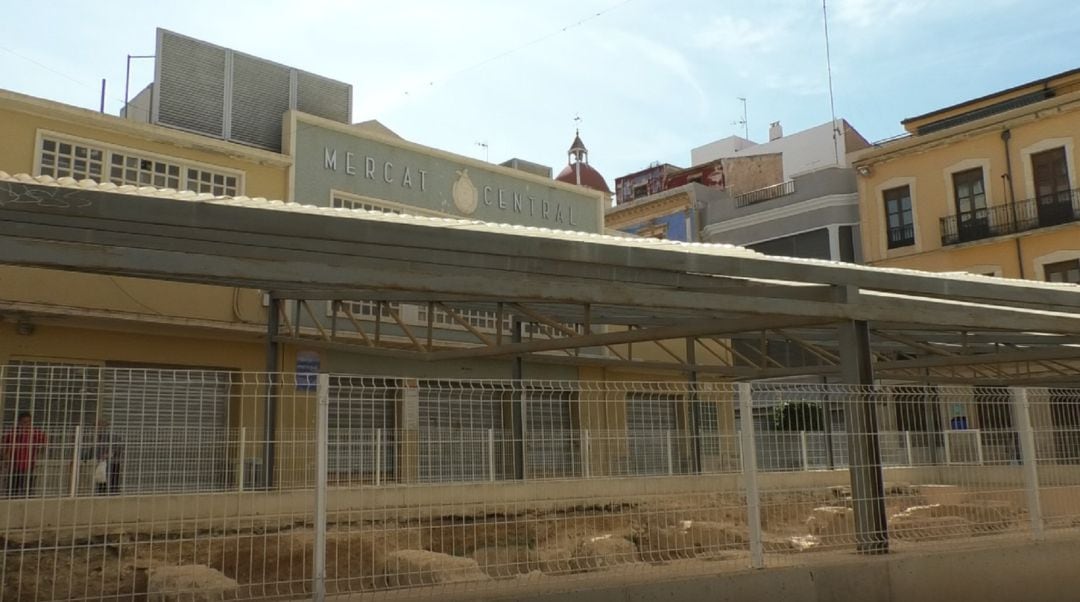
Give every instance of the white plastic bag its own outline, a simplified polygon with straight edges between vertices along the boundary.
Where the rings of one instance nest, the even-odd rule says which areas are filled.
[[[108,482],[108,469],[107,462],[103,460],[97,463],[93,477],[94,484],[104,484]]]

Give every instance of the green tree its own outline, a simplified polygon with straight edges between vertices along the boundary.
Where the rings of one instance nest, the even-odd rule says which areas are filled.
[[[821,404],[816,402],[785,402],[773,408],[773,419],[775,431],[824,431],[825,415]]]

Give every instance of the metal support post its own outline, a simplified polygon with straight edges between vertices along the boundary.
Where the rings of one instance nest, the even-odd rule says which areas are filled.
[[[703,473],[703,448],[701,437],[703,428],[702,421],[702,412],[700,394],[698,387],[699,376],[697,371],[692,369],[688,374],[688,379],[691,393],[690,400],[690,416],[689,429],[690,435],[691,473]],[[687,336],[685,340],[686,352],[686,363],[690,366],[696,366],[696,338]]]
[[[325,602],[326,592],[327,503],[328,451],[329,383],[329,374],[319,374],[317,388],[316,441],[316,477],[314,501],[315,539],[313,553],[313,600],[317,602]]]
[[[83,426],[78,424],[75,428],[73,446],[73,458],[71,466],[70,485],[69,497],[75,497],[78,489],[78,481],[80,466]]]
[[[906,452],[907,466],[911,468],[914,464],[913,460],[912,439],[910,431],[904,431],[905,446]]]
[[[494,482],[496,479],[496,465],[495,444],[494,429],[490,428],[487,431],[488,474],[489,481]]]
[[[581,432],[581,452],[580,452],[582,467],[582,476],[585,478],[591,478],[591,464],[590,441],[589,429],[583,429]]]
[[[984,464],[984,454],[982,432],[979,428],[974,430],[976,457],[976,463],[980,466]]]
[[[849,461],[849,471],[856,532],[856,549],[860,554],[883,554],[889,551],[883,477],[875,403],[872,395],[865,395],[862,389],[873,385],[872,357],[870,350],[868,323],[864,321],[850,321],[838,326],[838,337],[844,382],[857,387],[856,392],[847,396],[845,407]]]
[[[829,399],[829,393],[823,394],[824,424],[824,449],[826,457],[826,465],[828,470],[835,469],[834,433],[832,427],[833,425],[832,406]]]
[[[665,449],[666,457],[667,475],[674,475],[674,468],[671,431],[666,429],[665,434]]]
[[[238,459],[237,473],[238,477],[238,491],[243,493],[245,485],[245,459],[246,437],[246,427],[241,427],[239,432],[238,451],[237,453]]]
[[[521,356],[515,356],[512,361],[513,398],[511,411],[513,435],[514,464],[515,478],[521,480],[525,480],[525,444],[526,424],[524,392],[522,388],[523,368],[523,360]],[[512,322],[512,330],[511,334],[513,343],[520,343],[522,339],[522,323],[515,317]]]
[[[800,431],[800,445],[801,465],[803,470],[805,471],[809,470],[808,437],[806,431]]]
[[[281,302],[271,294],[268,306],[266,358],[267,383],[266,397],[264,403],[263,464],[264,488],[272,489],[274,478],[275,450],[274,441],[276,434],[277,411],[278,363],[279,348],[276,339],[279,328],[279,315]]]
[[[382,427],[375,430],[374,455],[374,486],[381,486],[382,468]]]
[[[945,465],[951,465],[951,440],[950,435],[952,431],[946,430],[944,433],[943,441],[944,447],[944,461]]]
[[[750,383],[739,383],[738,388],[741,430],[740,447],[744,485],[747,509],[747,520],[752,568],[764,568],[764,554],[758,482],[756,450],[755,446],[751,387]]]
[[[1022,388],[1011,388],[1012,400],[1013,422],[1016,427],[1020,440],[1021,461],[1031,530],[1035,540],[1041,540],[1044,536],[1044,528],[1040,495],[1037,459],[1033,428],[1030,417],[1030,409],[1027,390]]]

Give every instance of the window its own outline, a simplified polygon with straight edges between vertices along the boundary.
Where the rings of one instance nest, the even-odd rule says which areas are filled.
[[[201,169],[189,168],[187,172],[187,182],[186,189],[201,193],[209,193],[219,196],[235,196],[237,192],[237,177]]]
[[[886,213],[888,248],[895,248],[913,245],[915,241],[914,236],[913,215],[910,191],[910,187],[905,185],[900,187],[890,189],[883,192]]]
[[[377,313],[383,318],[392,319],[392,311],[396,313],[401,317],[401,304],[397,302],[383,302],[380,307],[380,303],[375,301],[343,301],[341,305],[342,311],[342,315],[347,315],[351,313],[353,317],[369,319],[374,319]]]
[[[335,196],[332,199],[332,207],[359,210],[375,211],[380,212],[398,214],[404,213],[401,209],[387,206],[376,203],[372,201],[348,199]]]
[[[109,178],[111,182],[118,185],[129,184],[162,188],[181,189],[180,182],[180,166],[172,163],[113,152],[111,156]]]
[[[43,138],[40,156],[40,174],[56,178],[71,177],[79,180],[88,178],[99,182],[102,176],[104,151],[100,149],[64,141]]]
[[[498,312],[470,309],[455,309],[454,312],[466,323],[480,330],[494,332],[498,321]],[[435,326],[448,327],[460,327],[459,323],[450,314],[439,307],[434,307],[432,321]],[[422,324],[426,324],[428,317],[427,305],[419,305],[418,310],[418,321]],[[503,320],[503,332],[509,332],[511,328],[511,317],[506,313]]]
[[[952,174],[953,179],[958,231],[960,241],[976,240],[989,236],[989,215],[986,202],[986,194],[982,168],[976,168]]]
[[[1055,282],[1080,283],[1080,258],[1066,261],[1047,264],[1043,266],[1046,281]]]
[[[634,186],[631,197],[633,199],[644,197],[648,195],[648,184],[641,184],[643,185]]]
[[[331,199],[331,207],[336,208],[370,211],[402,215],[407,215],[457,218],[449,214],[410,205],[401,204],[364,197],[350,195],[346,193],[339,193],[335,191]]]
[[[1031,155],[1034,179],[1039,226],[1049,226],[1071,221],[1074,215],[1065,149],[1061,147]]]
[[[186,164],[182,161],[166,157],[153,156],[103,144],[66,139],[58,136],[49,135],[41,137],[39,174],[56,178],[69,177],[112,183],[118,185],[149,186],[214,194],[218,196],[235,196],[242,193],[242,173],[211,170]]]

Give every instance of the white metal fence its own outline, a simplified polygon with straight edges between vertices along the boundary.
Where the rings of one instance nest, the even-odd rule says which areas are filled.
[[[656,578],[742,567],[814,562],[835,552],[927,548],[1041,536],[1048,529],[1072,530],[1080,519],[1080,390],[946,387],[551,381],[475,381],[168,370],[24,362],[2,367],[0,543],[0,598],[15,600],[125,599],[160,594],[219,592],[240,599],[347,593],[378,600],[404,588],[441,593],[582,583],[598,571]],[[851,473],[868,485],[852,489]]]

